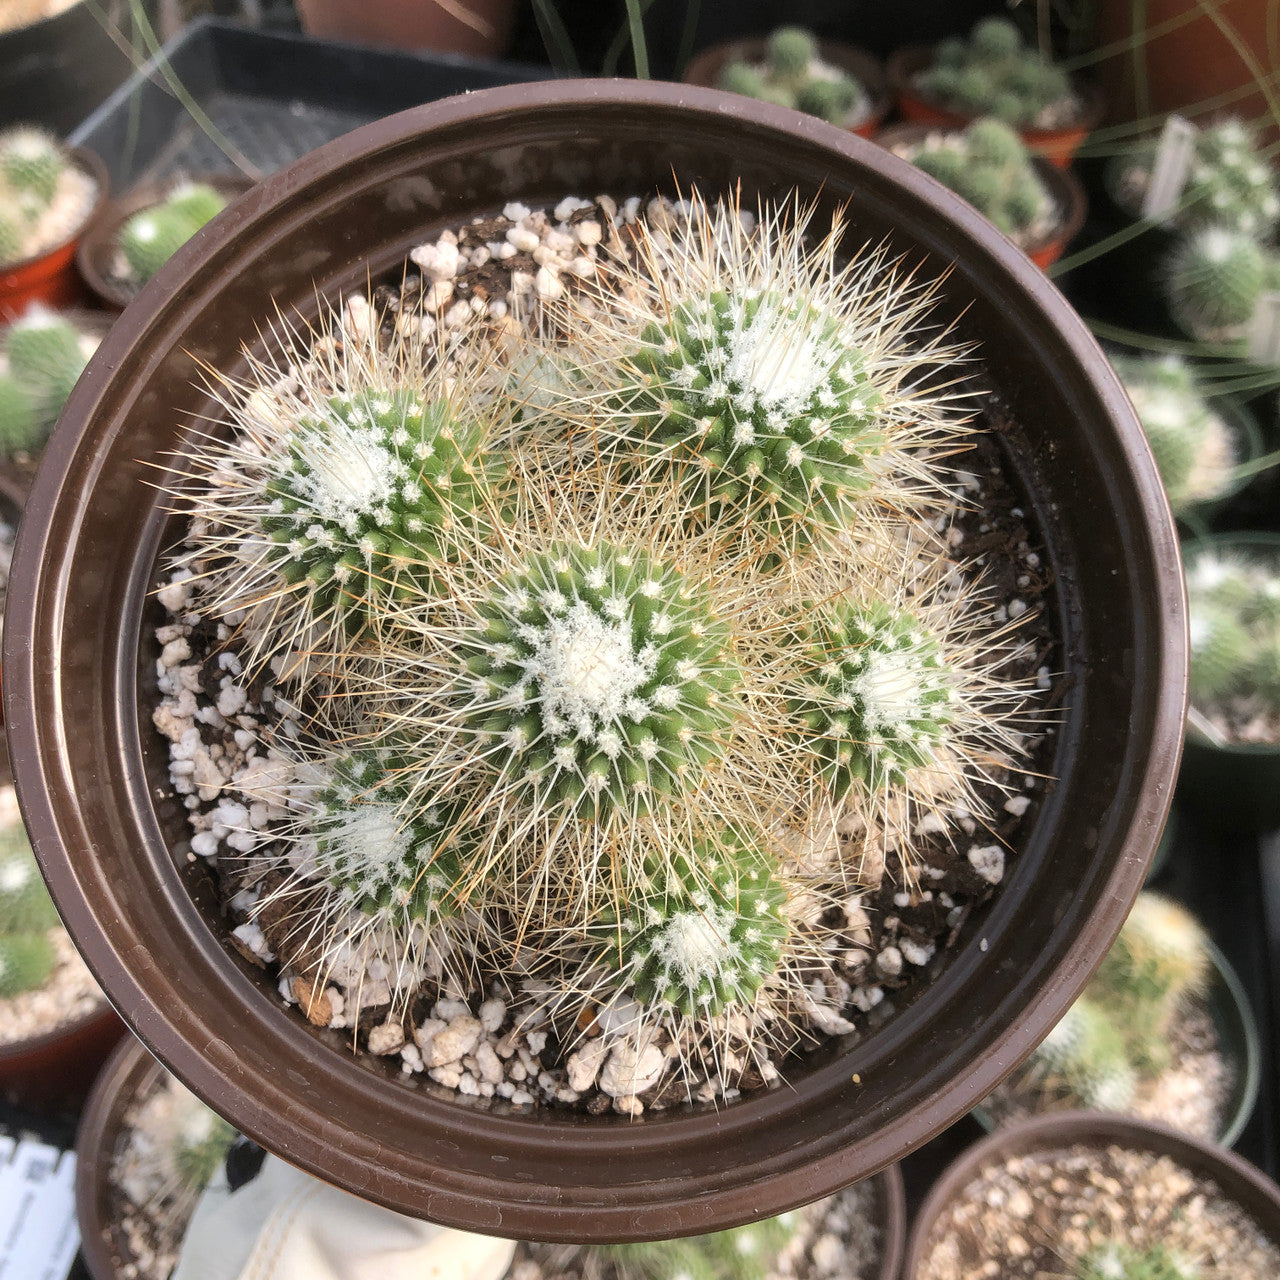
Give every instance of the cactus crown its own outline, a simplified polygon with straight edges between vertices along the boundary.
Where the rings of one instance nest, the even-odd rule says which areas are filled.
[[[226,198],[208,185],[184,183],[178,186],[160,204],[136,212],[123,225],[118,234],[118,243],[135,284],[145,284],[183,244],[226,206]]]
[[[1117,357],[1112,362],[1130,397],[1150,445],[1173,511],[1177,514],[1193,502],[1215,496],[1230,480],[1229,468],[1234,462],[1235,442],[1231,439],[1223,449],[1220,437],[1229,430],[1210,407],[1188,364],[1175,354],[1152,359]],[[1226,466],[1212,472],[1206,458],[1215,451],[1215,444],[1226,457]]]
[[[1162,1245],[1153,1245],[1143,1250],[1114,1241],[1101,1244],[1090,1249],[1077,1260],[1072,1280],[1200,1280],[1201,1270],[1189,1260],[1169,1251]]]
[[[719,74],[719,87],[728,91],[804,111],[838,125],[845,124],[851,116],[865,112],[868,97],[863,87],[850,73],[821,61],[817,42],[813,34],[796,26],[776,29],[768,38],[766,62],[757,65],[739,61],[728,63]]]
[[[1165,290],[1173,317],[1184,330],[1195,337],[1207,340],[1236,338],[1244,333],[1276,268],[1270,254],[1250,236],[1219,226],[1208,226],[1180,239],[1172,252],[1165,273]]]
[[[1011,235],[1025,231],[1052,208],[1052,198],[1036,173],[1031,158],[1018,135],[1008,126],[992,117],[975,121],[963,133],[930,137],[911,157],[914,164],[971,202],[1002,231]]]
[[[566,1001],[633,999],[654,1028],[702,1044],[731,1018],[751,1036],[789,1040],[788,1011],[815,1006],[811,975],[827,954],[826,905],[859,881],[863,850],[839,844],[838,817],[859,805],[907,848],[918,790],[980,813],[975,784],[1024,749],[1012,727],[1025,693],[994,675],[1008,650],[981,590],[957,591],[958,572],[914,509],[944,524],[953,503],[922,447],[956,438],[950,396],[928,388],[953,377],[957,351],[923,320],[930,300],[875,252],[837,261],[842,224],[815,244],[784,209],[754,220],[729,203],[713,211],[693,199],[679,229],[637,226],[636,260],[613,263],[601,292],[547,311],[544,336],[513,354],[464,340],[442,350],[413,313],[393,329],[337,316],[221,395],[237,434],[210,433],[185,464],[202,483],[181,487],[195,520],[177,566],[193,571],[198,611],[236,624],[249,664],[273,655],[279,680],[310,711],[291,770],[286,882],[259,898],[258,911],[319,897],[325,961],[337,967],[366,944],[406,979],[393,996],[406,1002],[425,971],[467,991],[473,972],[507,965],[513,948],[535,937],[539,978]],[[796,836],[831,847],[830,861],[811,868],[790,852]],[[247,867],[281,866],[275,855],[254,850]],[[288,668],[283,655],[298,649],[316,661]],[[359,615],[360,627],[335,626],[334,613]]]
[[[948,108],[979,116],[992,116],[1014,127],[1034,126],[1047,110],[1060,106],[1071,97],[1071,83],[1063,71],[1042,61],[1036,52],[1025,47],[1016,26],[1006,19],[994,15],[977,22],[967,42],[955,39],[943,41],[937,47],[933,64],[918,76],[919,88]]]
[[[1280,709],[1280,576],[1268,557],[1203,550],[1187,563],[1187,576],[1191,659],[1190,682],[1192,704],[1202,710],[1221,706],[1234,698],[1254,697],[1273,711]]]

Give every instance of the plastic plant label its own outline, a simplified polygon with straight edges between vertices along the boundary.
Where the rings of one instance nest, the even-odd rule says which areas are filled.
[[[16,1144],[6,1137],[0,1145],[0,1280],[66,1280],[80,1243],[74,1209],[75,1153],[26,1139]]]
[[[1280,365],[1280,290],[1268,290],[1262,294],[1249,327],[1247,343],[1247,353],[1250,360],[1258,364]]]
[[[1150,179],[1141,208],[1141,216],[1146,219],[1161,218],[1175,207],[1180,199],[1186,182],[1194,148],[1197,130],[1192,123],[1180,115],[1172,114],[1166,120],[1159,141]]]

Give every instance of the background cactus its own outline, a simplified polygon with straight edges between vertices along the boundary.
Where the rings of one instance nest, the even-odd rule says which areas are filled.
[[[209,1184],[223,1163],[236,1136],[234,1127],[192,1097],[190,1106],[183,1109],[177,1133],[173,1136],[172,1155],[173,1164],[185,1191],[200,1191]]]
[[[71,238],[83,225],[92,209],[96,193],[95,182],[69,162],[66,150],[58,140],[41,129],[29,126],[16,126],[0,133],[0,265],[32,257]]]
[[[1053,199],[1037,175],[1030,156],[1017,134],[1002,122],[989,118],[976,121],[960,134],[930,135],[924,144],[910,156],[912,163],[964,197],[1006,234],[1014,235],[1026,231],[1034,222],[1045,220],[1053,210]]]
[[[671,1280],[686,1276],[691,1280],[762,1280],[773,1271],[778,1255],[797,1230],[798,1216],[792,1212],[720,1233],[652,1243],[602,1246],[584,1250],[583,1275],[594,1276],[601,1262],[614,1271],[618,1280]]]
[[[1263,292],[1274,280],[1277,268],[1274,258],[1251,237],[1216,225],[1195,231],[1179,241],[1167,262],[1164,285],[1171,313],[1182,330],[1201,340],[1228,340],[1242,336],[1254,314]]]
[[[1161,1245],[1151,1245],[1143,1251],[1119,1242],[1107,1242],[1094,1247],[1077,1259],[1072,1280],[1200,1280],[1201,1269],[1190,1261],[1171,1252]]]
[[[159,204],[134,213],[123,225],[118,234],[118,243],[134,282],[146,283],[184,243],[226,206],[227,199],[207,184],[188,184],[179,185]]]
[[[38,988],[48,980],[56,964],[56,950],[46,933],[0,935],[0,998],[10,998]]]
[[[96,344],[96,339],[83,335],[70,320],[37,306],[6,328],[0,341],[8,367],[8,375],[0,375],[0,447],[5,453],[34,452],[42,447]]]
[[[1016,127],[1036,126],[1051,109],[1069,107],[1072,96],[1070,80],[1062,70],[1044,62],[1035,51],[1025,47],[1016,26],[1006,19],[993,15],[980,20],[971,31],[968,43],[954,39],[941,42],[936,48],[934,63],[918,76],[919,89],[948,108],[969,114],[994,117]]]
[[[22,823],[13,823],[0,830],[0,935],[42,933],[58,924],[58,917],[41,875]]]
[[[720,74],[719,87],[728,91],[804,111],[838,125],[846,125],[866,112],[868,102],[865,89],[852,75],[821,60],[816,39],[809,31],[796,27],[784,27],[776,30],[768,37],[766,62],[757,65],[739,61],[726,64]]]
[[[1178,515],[1194,502],[1214,498],[1228,486],[1240,447],[1226,422],[1212,410],[1189,365],[1177,355],[1154,358],[1114,357],[1112,362],[1131,399],[1152,450],[1173,511]]]

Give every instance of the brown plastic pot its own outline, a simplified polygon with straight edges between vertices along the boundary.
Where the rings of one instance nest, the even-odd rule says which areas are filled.
[[[626,1240],[706,1232],[785,1211],[878,1171],[956,1120],[1029,1054],[1084,987],[1136,897],[1166,814],[1182,738],[1186,675],[1185,610],[1175,531],[1149,450],[1118,380],[1082,322],[1038,269],[964,202],[881,148],[811,117],[715,90],[637,81],[567,81],[511,86],[430,104],[356,130],[265,179],[169,262],[119,319],[79,383],[47,450],[19,535],[5,640],[5,701],[19,791],[34,844],[67,925],[132,1028],[183,1082],[263,1146],[365,1198],[458,1227],[543,1240]],[[401,269],[409,250],[445,228],[519,200],[535,205],[578,193],[689,189],[818,201],[818,222],[847,206],[854,243],[881,243],[910,259],[920,281],[941,280],[936,319],[982,347],[973,369],[998,389],[1011,423],[1000,433],[1058,585],[1053,605],[1069,689],[1049,771],[1057,777],[991,910],[974,914],[947,969],[885,1028],[796,1064],[787,1086],[728,1104],[625,1118],[473,1104],[345,1048],[343,1038],[283,1010],[273,981],[228,946],[206,869],[170,852],[186,836],[185,811],[169,788],[167,747],[153,731],[157,556],[182,533],[152,472],[214,408],[198,365],[238,374],[276,312],[314,315],[321,302]]]
[[[909,1238],[901,1280],[931,1280],[923,1269],[934,1228],[965,1188],[983,1170],[1018,1156],[1051,1154],[1077,1145],[1118,1146],[1126,1149],[1167,1156],[1194,1175],[1212,1179],[1225,1196],[1235,1201],[1272,1240],[1280,1241],[1280,1188],[1258,1169],[1233,1152],[1162,1126],[1116,1115],[1090,1112],[1067,1112],[1034,1117],[1002,1129],[972,1146],[942,1172],[916,1216]],[[1042,1224],[1035,1229],[1042,1236]]]
[[[1057,261],[1067,246],[1081,230],[1087,213],[1087,199],[1083,185],[1069,170],[1056,167],[1043,158],[1036,156],[1031,159],[1037,175],[1052,197],[1060,216],[1056,227],[1037,240],[1023,247],[1023,251],[1043,270]],[[937,127],[920,124],[905,123],[889,126],[875,135],[874,142],[900,155],[899,148],[910,149],[921,145],[928,135],[939,131]]]
[[[117,239],[122,226],[135,214],[162,203],[178,183],[173,180],[141,184],[120,197],[110,200],[83,237],[75,254],[77,270],[89,288],[104,305],[116,311],[123,310],[140,291],[140,287],[120,278],[112,267],[118,252]],[[232,203],[253,186],[253,179],[237,174],[213,173],[192,175],[184,180],[211,186]]]
[[[924,46],[910,46],[895,52],[886,65],[886,76],[899,110],[907,121],[937,127],[962,128],[976,119],[975,115],[939,105],[923,95],[915,84],[915,77],[933,63],[933,48]],[[1102,121],[1104,101],[1100,90],[1094,85],[1076,82],[1072,87],[1082,100],[1083,110],[1080,119],[1070,126],[1056,129],[1021,128],[1019,132],[1027,146],[1058,168],[1067,166],[1086,137]]]
[[[372,5],[361,0],[298,0],[297,8],[305,33],[323,38],[407,49],[427,49],[476,57],[497,57],[507,49],[514,20],[515,0],[380,0]]]
[[[116,1218],[110,1178],[111,1166],[125,1128],[124,1117],[134,1102],[154,1087],[165,1068],[131,1036],[120,1044],[101,1072],[84,1109],[76,1134],[76,1212],[81,1238],[81,1253],[93,1280],[123,1280],[132,1259]],[[879,1265],[872,1280],[898,1280],[907,1234],[906,1196],[900,1168],[894,1163],[875,1175],[879,1196],[881,1250]]]
[[[820,59],[849,73],[862,85],[870,101],[870,113],[851,132],[866,138],[873,137],[893,104],[881,64],[869,54],[854,46],[835,41],[820,40],[817,45]],[[726,65],[738,61],[761,63],[767,56],[767,40],[761,36],[717,44],[701,51],[687,66],[682,77],[683,83],[712,88],[718,87],[720,76]]]
[[[68,151],[77,166],[89,174],[97,185],[97,195],[94,206],[82,227],[63,243],[32,257],[0,268],[0,322],[16,318],[31,304],[37,302],[56,309],[70,305],[80,297],[80,282],[74,266],[77,248],[86,230],[94,225],[108,199],[109,193],[109,178],[104,164],[97,154],[76,146]]]
[[[42,1035],[0,1047],[0,1093],[7,1102],[44,1113],[74,1110],[85,1097],[105,1060],[125,1032],[125,1025],[104,999],[94,1011]]]

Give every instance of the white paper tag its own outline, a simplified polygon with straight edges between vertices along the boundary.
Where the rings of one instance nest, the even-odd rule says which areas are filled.
[[[1249,326],[1247,345],[1247,353],[1250,360],[1258,364],[1280,365],[1280,290],[1268,290],[1262,294]]]
[[[77,1251],[79,1240],[74,1203],[75,1153],[25,1139],[18,1143],[0,1169],[0,1279],[5,1280],[66,1280]]]
[[[1185,186],[1194,150],[1197,131],[1195,125],[1178,114],[1171,114],[1166,120],[1160,137],[1150,178],[1140,212],[1143,218],[1153,219],[1162,217],[1178,204]]]

